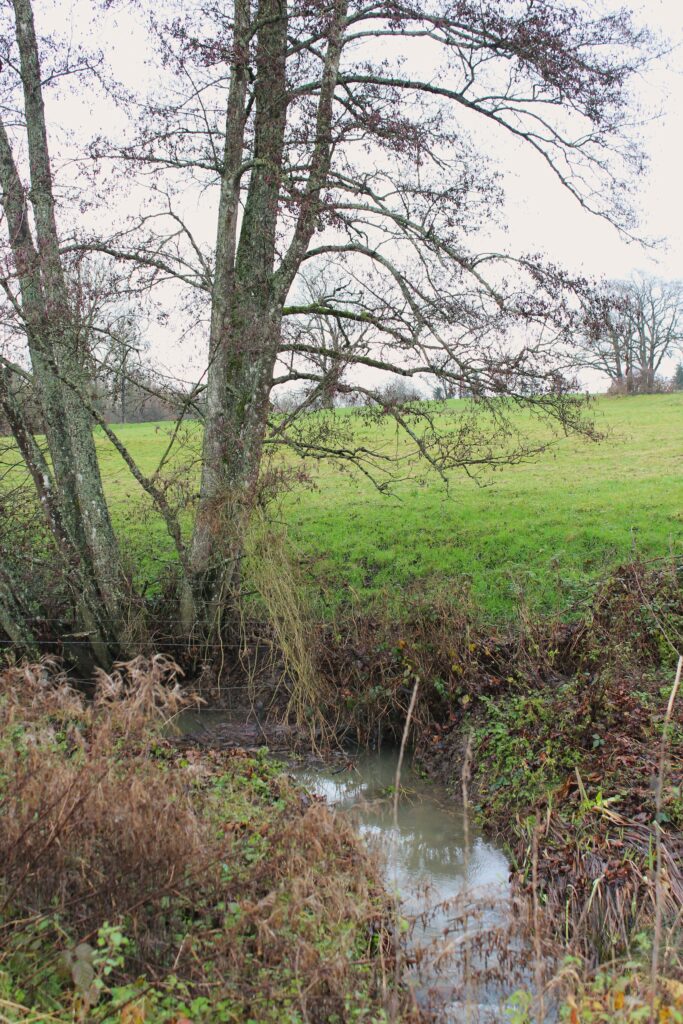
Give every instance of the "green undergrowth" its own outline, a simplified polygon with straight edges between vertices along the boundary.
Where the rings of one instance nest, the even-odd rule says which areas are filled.
[[[485,633],[465,612],[442,605],[428,626],[426,616],[412,616],[411,631],[395,642],[393,659],[383,661],[384,690],[393,680],[392,700],[405,706],[415,679],[420,687],[413,723],[421,765],[449,780],[456,795],[466,782],[471,805],[481,827],[504,845],[511,861],[514,890],[524,908],[539,907],[529,942],[548,987],[546,1006],[557,1004],[571,1024],[652,1021],[680,1024],[683,1015],[683,693],[671,700],[683,638],[683,564],[673,559],[655,567],[634,561],[619,568],[595,593],[580,620],[569,624],[520,616],[515,633]],[[538,997],[520,990],[511,1019],[520,1024],[541,1019]]]
[[[625,680],[609,681],[605,686],[585,674],[551,686],[494,697],[482,696],[471,727],[478,766],[476,777],[479,813],[490,823],[495,822],[504,832],[517,815],[533,816],[534,812],[559,811],[568,796],[578,797],[566,808],[584,818],[585,808],[627,808],[654,821],[654,782],[661,740],[662,722],[674,678],[661,671],[641,676],[633,691]],[[676,720],[667,733],[674,766],[665,783],[659,821],[677,831],[683,830],[683,805],[680,788],[680,763],[683,752],[683,731]],[[593,690],[601,689],[595,704]]]
[[[167,702],[173,667],[158,658],[152,665],[138,661],[108,680],[102,680],[94,706],[87,706],[60,678],[41,666],[4,672],[0,680],[0,1020],[17,1021],[227,1024],[384,1022],[386,999],[394,992],[398,1020],[415,1019],[396,986],[389,929],[389,907],[374,864],[350,827],[300,790],[265,753],[180,751],[161,732],[152,711]]]
[[[478,694],[472,722],[475,753],[479,764],[477,782],[481,810],[491,821],[513,821],[530,814],[570,812],[595,800],[595,807],[609,806],[651,825],[657,813],[659,824],[679,834],[683,831],[683,806],[680,789],[683,767],[683,702],[679,693],[673,703],[665,747],[667,765],[660,807],[656,810],[654,784],[662,751],[664,720],[683,643],[683,563],[673,559],[655,568],[638,561],[623,566],[597,591],[581,622],[562,635],[543,631],[540,624],[529,624],[530,636],[518,639],[518,646],[525,649],[525,657],[500,684]]]
[[[515,892],[538,905],[538,949],[543,951],[547,991],[560,1010],[560,1020],[578,1024],[635,1024],[652,1021],[673,1024],[683,1023],[682,894],[681,853],[683,849],[683,729],[672,730],[660,806],[654,792],[664,711],[672,685],[661,676],[640,684],[649,695],[647,710],[617,687],[610,695],[623,701],[622,708],[592,723],[579,696],[580,686],[567,685],[550,697],[531,696],[525,709],[520,695],[485,709],[492,726],[475,729],[477,814],[504,839],[512,862]],[[530,1024],[538,1019],[538,1001],[528,989],[517,993],[516,1024]],[[657,851],[656,831],[660,831],[661,861]],[[659,925],[655,907],[662,907]]]
[[[553,963],[548,990],[560,998],[560,1019],[576,1024],[655,1022],[683,1023],[683,975],[681,915],[683,911],[683,715],[678,707],[663,744],[665,715],[676,670],[671,658],[654,668],[603,669],[605,675],[584,673],[570,679],[518,687],[495,698],[482,697],[468,724],[473,741],[474,799],[478,818],[505,843],[510,857],[516,892],[539,903],[538,948],[544,950],[546,968]],[[521,991],[517,1024],[538,1020],[538,1001]],[[657,946],[656,982],[653,986],[652,961]],[[657,790],[662,755],[664,768],[660,795]]]

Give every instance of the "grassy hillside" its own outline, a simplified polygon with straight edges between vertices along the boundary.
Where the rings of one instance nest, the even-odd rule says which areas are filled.
[[[452,474],[448,493],[437,476],[413,461],[401,470],[406,477],[389,496],[379,494],[366,478],[322,464],[314,469],[314,488],[302,487],[283,498],[282,511],[296,548],[325,603],[338,603],[352,590],[367,604],[377,599],[399,606],[407,587],[459,588],[465,583],[491,620],[512,615],[520,589],[535,612],[566,608],[582,597],[592,582],[636,550],[648,558],[683,550],[683,394],[597,400],[593,409],[598,427],[608,435],[599,443],[563,438],[539,459],[484,476],[477,483],[462,473]],[[172,552],[161,523],[143,510],[137,487],[118,457],[102,439],[102,462],[115,520],[143,573],[154,579]],[[144,469],[153,470],[168,439],[169,425],[125,425],[116,428]],[[348,410],[340,414],[352,419],[358,441],[407,451],[390,427],[369,426]],[[190,459],[199,442],[197,431],[188,435],[179,460]],[[540,437],[547,428],[530,423],[529,429]]]

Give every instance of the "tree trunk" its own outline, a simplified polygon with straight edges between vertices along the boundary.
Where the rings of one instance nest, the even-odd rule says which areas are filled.
[[[37,657],[38,649],[34,636],[26,619],[22,608],[17,600],[12,583],[0,567],[0,628],[14,647],[31,657]]]
[[[32,366],[35,389],[41,407],[52,468],[43,467],[45,483],[51,491],[52,514],[47,519],[58,545],[66,545],[70,553],[67,561],[75,567],[80,584],[81,624],[92,634],[101,660],[108,661],[107,647],[114,651],[120,643],[124,581],[117,544],[104,495],[92,430],[93,422],[81,397],[89,382],[80,328],[72,309],[60,254],[41,83],[40,65],[30,0],[13,0],[21,65],[31,186],[30,195],[36,238],[32,239],[26,194],[16,167],[8,134],[0,120],[0,183],[10,242],[19,281],[23,317]],[[60,525],[55,534],[56,518]]]
[[[238,244],[239,176],[242,159],[248,74],[246,41],[249,31],[249,0],[238,0],[236,7],[235,46],[236,57],[229,91],[223,173],[218,223],[207,385],[207,401],[200,496],[191,549],[191,578],[183,596],[182,619],[187,632],[201,618],[209,633],[221,632],[234,611],[239,581],[239,565],[255,491],[267,421],[269,396],[280,335],[281,305],[275,292],[273,274],[287,98],[285,74],[286,15],[279,0],[261,0],[258,7],[257,82],[255,93],[254,158]]]
[[[286,73],[287,15],[284,0],[259,0],[256,16],[257,31],[253,157],[238,246],[236,242],[240,171],[244,141],[244,118],[247,74],[245,41],[249,28],[248,0],[238,0],[236,8],[235,59],[228,103],[227,124],[214,279],[201,491],[191,553],[192,580],[184,595],[182,619],[188,630],[204,610],[210,633],[220,631],[237,608],[241,554],[257,489],[275,363],[280,345],[282,311],[286,296],[316,227],[321,193],[328,176],[332,147],[331,129],[334,91],[337,79],[348,0],[337,0],[328,27],[327,47],[308,176],[292,240],[276,272],[275,264],[288,94]]]

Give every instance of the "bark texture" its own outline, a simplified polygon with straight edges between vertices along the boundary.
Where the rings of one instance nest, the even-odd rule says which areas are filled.
[[[323,83],[318,104],[315,144],[298,218],[289,247],[279,266],[276,261],[289,95],[287,83],[288,21],[286,0],[260,0],[253,15],[248,0],[236,0],[235,58],[229,93],[213,288],[207,398],[200,501],[191,550],[192,577],[183,606],[184,625],[189,629],[198,618],[213,631],[222,630],[234,611],[239,583],[239,564],[257,487],[275,365],[280,347],[284,301],[311,239],[319,212],[320,196],[330,165],[332,101],[339,65],[346,1],[334,4],[327,31]],[[240,182],[244,162],[249,36],[256,32],[253,142],[249,181],[242,219],[238,222]]]
[[[60,253],[37,42],[30,0],[13,0],[26,125],[30,189],[25,189],[18,170],[8,132],[0,119],[0,184],[10,246],[20,290],[21,315],[30,354],[34,388],[44,423],[50,463],[46,460],[11,400],[11,388],[4,386],[0,399],[32,478],[57,547],[72,574],[80,624],[89,634],[100,661],[107,662],[120,643],[125,586],[117,544],[104,495],[92,430],[93,421],[82,398],[89,384],[86,354],[76,312],[72,308]]]

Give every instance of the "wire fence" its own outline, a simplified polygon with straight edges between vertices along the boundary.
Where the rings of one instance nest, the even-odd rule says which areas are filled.
[[[215,627],[220,617],[202,618],[193,618],[193,630],[179,638],[177,626],[182,626],[184,620],[178,616],[155,617],[153,608],[145,606],[143,598],[137,608],[140,615],[149,617],[149,634],[140,645],[148,647],[157,643],[165,650],[190,650],[194,648],[203,651],[208,651],[255,653],[259,648],[271,644],[267,635],[237,641],[227,640],[206,641],[192,632],[203,627]],[[24,616],[22,621],[33,630],[43,627],[57,627],[53,638],[34,638],[33,647],[52,651],[61,646],[70,649],[79,647],[91,648],[88,632],[69,628],[67,618],[53,615]],[[674,572],[683,574],[683,556],[674,551],[664,555],[638,560],[641,566],[670,565]],[[580,598],[564,609],[564,613],[578,612],[586,607],[593,599],[590,594]],[[591,591],[618,577],[619,573],[617,568],[591,581]],[[12,640],[0,637],[0,649],[16,648],[17,644]],[[256,591],[251,591],[245,596],[256,596]],[[137,610],[134,604],[131,610]]]

